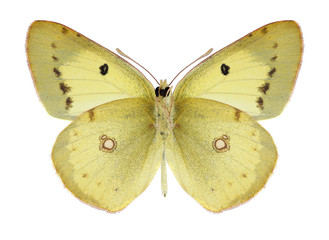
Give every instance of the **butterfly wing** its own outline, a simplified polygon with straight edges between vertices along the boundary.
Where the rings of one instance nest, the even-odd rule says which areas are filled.
[[[154,90],[152,84],[135,68],[127,62],[113,53],[73,30],[63,25],[57,23],[45,21],[36,21],[30,27],[27,38],[27,52],[30,68],[38,94],[48,113],[56,117],[66,119],[73,119],[85,111],[104,103],[119,99],[136,97],[154,99]]]
[[[301,32],[299,26],[293,21],[283,21],[269,24],[249,34],[203,61],[188,73],[176,87],[174,94],[176,100],[184,98],[194,97],[211,99],[225,103],[240,109],[257,119],[266,119],[279,115],[287,103],[295,85],[295,80],[300,66],[303,46]]]
[[[176,102],[174,120],[175,126],[172,137],[168,137],[166,144],[166,157],[169,165],[180,184],[185,190],[203,206],[210,211],[217,212],[233,207],[246,201],[252,197],[263,187],[274,168],[277,158],[277,153],[275,145],[269,133],[265,130],[249,115],[233,107],[212,100],[197,98],[193,99],[183,99]]]
[[[163,144],[155,136],[154,102],[145,99],[135,98],[115,101],[99,106],[84,113],[73,121],[58,137],[53,149],[52,158],[56,169],[66,187],[77,197],[83,201],[99,208],[114,212],[121,210],[140,194],[144,191],[149,184],[159,167],[163,151]]]

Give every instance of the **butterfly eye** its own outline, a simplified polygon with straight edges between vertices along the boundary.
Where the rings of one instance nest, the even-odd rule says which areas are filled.
[[[158,86],[155,90],[155,93],[156,97],[159,97],[159,88]]]
[[[165,90],[165,96],[169,95],[168,94],[168,92],[170,88],[168,87],[166,87]]]

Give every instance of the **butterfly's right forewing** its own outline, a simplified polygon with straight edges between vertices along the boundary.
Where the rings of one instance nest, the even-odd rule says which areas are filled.
[[[303,46],[301,31],[296,22],[292,21],[283,21],[266,25],[245,36],[232,44],[209,57],[190,71],[176,87],[174,95],[176,100],[187,98],[202,98],[211,99],[231,105],[247,113],[257,119],[265,119],[274,117],[280,114],[287,103],[294,87],[301,61]]]

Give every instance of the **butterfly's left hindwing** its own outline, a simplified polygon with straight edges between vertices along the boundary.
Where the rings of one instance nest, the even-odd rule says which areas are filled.
[[[252,197],[263,187],[274,168],[277,158],[277,153],[275,145],[270,135],[249,115],[231,106],[207,99],[183,99],[175,102],[175,110],[173,135],[168,137],[166,144],[166,155],[168,163],[176,178],[184,189],[203,206],[210,211],[217,212],[233,207],[246,201]]]
[[[101,104],[115,100],[134,97],[141,98],[154,99],[154,89],[151,83],[135,68],[127,62],[112,52],[99,45],[75,31],[63,25],[57,23],[45,21],[36,21],[30,27],[28,34],[26,47],[30,68],[38,94],[48,113],[56,117],[66,119],[73,119],[81,113]]]
[[[99,106],[84,113],[73,121],[58,137],[53,149],[52,158],[56,169],[66,187],[77,197],[83,201],[111,212],[120,211],[146,189],[159,167],[163,150],[163,144],[156,137],[154,110],[154,102],[145,99],[135,98],[115,101]]]

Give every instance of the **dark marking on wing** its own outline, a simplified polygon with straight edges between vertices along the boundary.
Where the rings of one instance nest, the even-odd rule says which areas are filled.
[[[275,49],[278,48],[278,43],[276,41],[273,45],[273,49],[274,47]]]
[[[81,37],[81,36],[78,32],[76,35],[77,37]]]
[[[89,114],[89,118],[90,122],[93,122],[95,119],[95,115],[93,110],[91,110],[87,113]]]
[[[273,77],[274,73],[276,72],[276,68],[274,66],[268,73],[269,76],[272,77]]]
[[[257,105],[258,103],[257,107],[262,110],[264,109],[264,102],[262,97],[258,97],[256,101]]]
[[[104,64],[103,65],[99,67],[100,71],[100,72],[102,75],[106,75],[108,72],[108,66],[106,63]]]
[[[81,176],[84,178],[88,177],[87,176],[87,173],[85,173]]]
[[[241,115],[241,111],[237,109],[236,108],[235,115],[235,121],[239,122],[240,120]]]
[[[53,56],[52,55],[52,58],[56,63],[59,59],[57,57]]]
[[[73,107],[72,105],[73,101],[71,97],[68,97],[66,100],[66,104],[65,109],[68,110]]]
[[[228,75],[229,73],[229,69],[231,68],[227,65],[223,63],[221,66],[221,70],[223,75]]]
[[[51,44],[52,49],[53,48],[57,48],[56,44],[53,42]]]
[[[276,59],[279,57],[275,56],[271,58],[272,63],[273,62],[277,60]]]
[[[260,31],[264,34],[266,34],[268,31],[267,27],[265,27]]]
[[[59,85],[61,91],[62,89],[63,95],[64,95],[69,92],[71,91],[71,87],[66,84],[63,82],[62,81]]]
[[[267,94],[265,93],[269,90],[270,86],[270,83],[266,83],[262,85],[263,86],[258,87],[259,92],[264,93],[262,94]]]
[[[55,73],[56,77],[60,77],[61,76],[61,72],[56,68],[53,68],[53,72]]]
[[[243,172],[242,177],[247,178],[247,175],[244,173]]]
[[[248,36],[248,37],[252,37],[253,35],[251,32]]]
[[[62,29],[62,33],[65,34],[69,31],[64,27]]]

